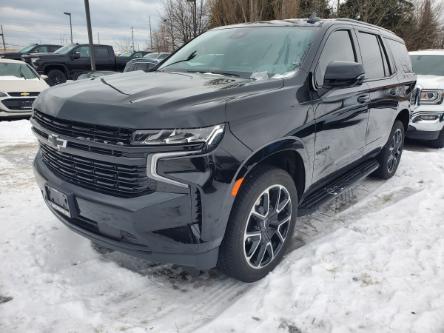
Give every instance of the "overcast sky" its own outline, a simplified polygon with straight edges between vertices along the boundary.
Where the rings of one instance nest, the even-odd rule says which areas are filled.
[[[69,25],[69,18],[62,12],[72,12],[72,18],[74,42],[87,42],[87,34],[84,4],[84,0],[0,0],[0,22],[3,26],[7,46],[16,48],[32,43],[55,43],[59,44],[62,40],[68,42],[70,38]],[[128,43],[131,35],[130,27],[134,27],[135,46],[142,49],[146,47],[149,39],[149,19],[150,15],[153,28],[156,28],[159,23],[159,14],[162,8],[162,0],[90,0],[90,5],[94,42],[97,42],[97,32],[100,36],[100,42],[104,44]]]

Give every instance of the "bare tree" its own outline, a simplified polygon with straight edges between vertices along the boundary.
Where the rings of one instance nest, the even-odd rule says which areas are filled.
[[[429,48],[440,47],[442,35],[442,31],[439,22],[439,16],[442,9],[441,3],[433,4],[431,0],[424,0],[420,2],[416,12],[416,30],[411,44],[411,49],[424,49]]]
[[[194,23],[193,19],[194,3],[182,0],[165,0],[160,30],[164,29],[164,33],[160,34],[160,38],[165,38],[165,42],[168,44],[167,48],[171,51],[188,42],[194,37]],[[196,31],[198,35],[204,32],[208,29],[208,15],[207,2],[204,0],[196,0]]]

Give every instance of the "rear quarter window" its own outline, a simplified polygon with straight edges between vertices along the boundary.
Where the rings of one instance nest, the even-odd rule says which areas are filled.
[[[406,73],[413,73],[412,65],[411,60],[406,47],[405,44],[391,39],[385,38],[386,46],[387,44],[390,49],[393,57],[399,69]]]

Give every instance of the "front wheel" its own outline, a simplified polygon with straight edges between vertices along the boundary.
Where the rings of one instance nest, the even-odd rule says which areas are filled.
[[[245,282],[253,282],[262,278],[273,269],[281,261],[293,233],[298,204],[297,191],[293,180],[288,173],[283,170],[267,166],[262,167],[248,178],[240,191],[228,224],[225,236],[221,246],[218,267],[228,275]]]
[[[67,81],[67,77],[65,73],[62,71],[58,69],[52,69],[47,73],[48,79],[48,83],[51,87],[52,86],[59,84],[64,83]]]
[[[375,171],[374,176],[383,179],[388,179],[394,176],[396,172],[400,162],[403,150],[404,145],[405,133],[404,125],[401,121],[397,120],[394,124],[388,141],[378,156],[378,160],[381,166]]]

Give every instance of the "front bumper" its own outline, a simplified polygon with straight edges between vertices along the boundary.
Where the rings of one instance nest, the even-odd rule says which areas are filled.
[[[444,109],[443,105],[421,105],[411,114],[409,128],[406,135],[408,138],[422,140],[436,140],[439,136],[444,127]]]
[[[56,189],[67,195],[72,203],[70,206],[71,218],[55,210],[49,205],[50,210],[66,225],[74,231],[102,246],[113,249],[156,262],[162,262],[173,263],[200,269],[209,269],[216,266],[220,241],[216,239],[212,241],[192,243],[187,243],[187,239],[179,239],[186,236],[187,227],[192,221],[192,197],[186,193],[175,193],[157,192],[134,198],[119,198],[95,192],[66,182],[56,177],[44,164],[40,151],[34,162],[34,172],[37,183],[47,204],[46,185]],[[167,232],[176,233],[176,239],[171,238]]]
[[[36,97],[10,97],[9,96],[0,98],[0,118],[9,118],[30,116],[32,113],[32,104]]]

